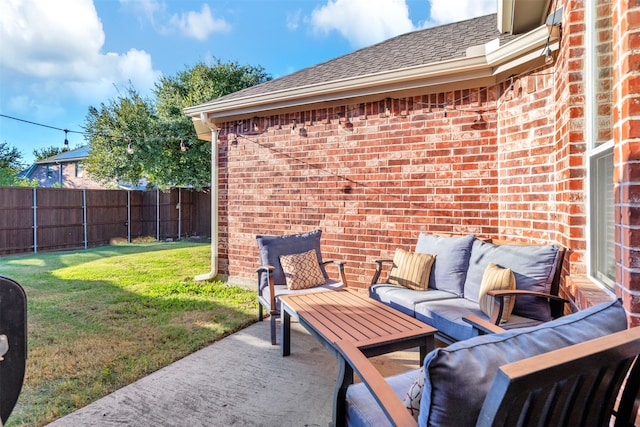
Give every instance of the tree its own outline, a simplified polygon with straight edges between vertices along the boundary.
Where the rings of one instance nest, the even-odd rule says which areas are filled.
[[[37,161],[45,159],[59,154],[65,151],[61,148],[56,146],[51,146],[39,149],[35,149],[33,150],[33,154]]]
[[[210,183],[210,144],[197,139],[191,119],[183,115],[183,108],[212,100],[222,96],[271,79],[261,67],[241,66],[236,63],[223,64],[217,60],[212,67],[201,62],[171,77],[162,77],[154,87],[155,101],[144,98],[131,86],[124,94],[97,108],[91,107],[85,121],[85,128],[91,148],[87,169],[94,179],[106,183],[118,180],[136,183],[144,178],[152,187],[165,188],[180,186],[192,186],[198,190]]]
[[[37,186],[37,180],[30,180],[19,178],[18,179],[17,174],[24,166],[22,162],[22,154],[14,147],[10,147],[7,142],[0,143],[0,186]]]
[[[24,166],[22,162],[22,155],[17,148],[9,146],[8,142],[2,142],[0,145],[0,168],[5,169],[9,169],[13,170],[17,172],[23,168]]]

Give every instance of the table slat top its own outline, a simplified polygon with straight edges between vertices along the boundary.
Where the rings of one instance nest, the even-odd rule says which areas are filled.
[[[396,340],[401,340],[409,337],[426,336],[434,334],[436,329],[405,314],[371,298],[363,292],[348,289],[343,289],[282,296],[280,301],[297,313],[298,317],[312,325],[329,342],[347,340],[353,343],[358,347],[364,347]]]

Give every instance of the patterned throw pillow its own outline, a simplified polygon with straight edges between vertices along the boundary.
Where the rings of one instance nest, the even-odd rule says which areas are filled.
[[[420,402],[426,379],[424,368],[424,365],[419,371],[418,377],[412,384],[403,399],[403,402],[411,414],[417,421],[419,413],[420,407]]]
[[[388,282],[392,284],[399,285],[410,289],[427,291],[428,287],[429,277],[433,263],[435,259],[435,255],[430,254],[414,253],[398,248],[395,253],[393,260],[393,265],[389,275]]]
[[[502,268],[493,263],[489,263],[484,272],[481,284],[479,298],[479,307],[487,316],[491,317],[492,311],[494,307],[494,297],[487,295],[487,292],[491,290],[516,290],[516,282],[515,277],[511,269],[507,268]],[[507,322],[515,304],[515,298],[511,297],[506,297],[504,310],[502,316],[501,322]]]
[[[315,287],[324,284],[326,281],[321,271],[315,250],[313,249],[306,252],[297,254],[285,255],[280,255],[280,261],[285,277],[286,284],[288,289],[293,290],[305,289]]]

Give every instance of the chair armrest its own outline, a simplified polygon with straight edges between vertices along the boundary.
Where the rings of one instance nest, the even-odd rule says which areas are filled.
[[[268,275],[268,282],[270,290],[270,305],[269,310],[271,315],[275,315],[278,313],[275,309],[276,305],[275,300],[275,287],[273,278],[272,273],[275,267],[270,265],[261,266],[256,269],[258,276],[258,294],[262,296],[262,290],[260,286],[261,277],[264,273]]]
[[[487,292],[487,294],[494,297],[494,306],[490,322],[498,326],[504,309],[504,298],[510,296],[517,298],[517,296],[531,296],[543,298],[549,301],[554,301],[566,303],[570,302],[569,300],[547,293],[523,290],[492,290]]]
[[[338,272],[340,280],[344,285],[346,287],[347,287],[347,283],[346,278],[344,271],[344,267],[347,263],[343,261],[333,260],[324,260],[322,265],[333,264],[334,264],[338,266]]]
[[[376,271],[371,281],[371,285],[376,285],[381,274],[383,267],[383,263],[388,262],[393,262],[393,260],[389,259],[379,259],[374,261],[376,264]]]
[[[478,335],[500,333],[506,330],[486,320],[474,315],[462,317],[463,321],[472,325],[472,326],[478,333]]]
[[[380,406],[391,423],[395,426],[417,426],[417,423],[403,403],[376,368],[364,354],[350,341],[343,340],[333,344],[338,348],[341,355],[365,385]]]

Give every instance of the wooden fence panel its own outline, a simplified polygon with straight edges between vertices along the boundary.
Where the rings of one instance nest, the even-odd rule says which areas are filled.
[[[33,250],[33,188],[11,187],[0,187],[0,255]]]
[[[128,216],[127,207],[128,202],[126,191],[112,190],[86,190],[87,222],[87,246],[97,246],[107,244],[115,238],[127,239],[127,220]]]
[[[72,189],[44,188],[36,188],[36,225],[38,250],[70,249],[84,247],[84,230],[83,197],[82,190]]]
[[[36,251],[83,248],[107,244],[114,238],[124,239],[148,236],[162,240],[182,238],[193,235],[210,236],[210,192],[197,192],[190,189],[175,189],[167,192],[145,191],[64,189],[15,187],[0,187],[0,255],[34,251],[34,211],[36,220]]]

